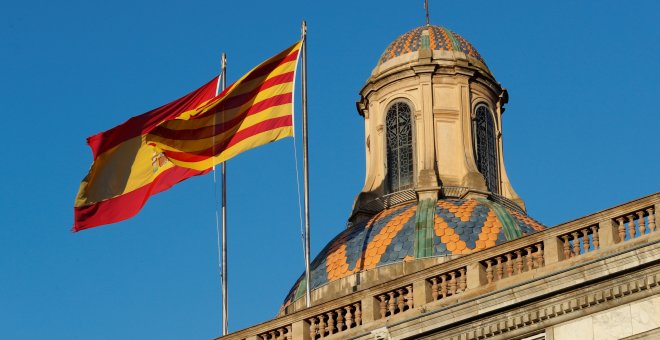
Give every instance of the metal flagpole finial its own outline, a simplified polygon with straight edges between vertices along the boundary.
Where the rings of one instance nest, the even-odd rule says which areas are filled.
[[[307,33],[307,25],[305,20],[303,19],[301,27],[301,33],[302,37],[305,37]]]
[[[428,26],[430,25],[429,12],[428,0],[425,0],[424,5],[426,17],[426,25]]]

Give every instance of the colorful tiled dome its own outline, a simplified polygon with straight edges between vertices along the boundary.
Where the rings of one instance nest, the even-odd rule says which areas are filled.
[[[400,56],[404,54],[417,51],[425,44],[422,33],[428,29],[428,43],[431,50],[435,50],[456,51],[461,52],[468,56],[476,59],[485,64],[484,60],[474,47],[466,40],[455,32],[440,26],[429,25],[416,28],[400,36],[389,45],[382,55],[379,62],[381,64],[389,60]]]
[[[311,288],[315,289],[325,284],[358,272],[398,262],[412,260],[424,253],[423,257],[467,254],[495,246],[514,239],[543,230],[545,226],[524,214],[489,200],[480,198],[472,199],[441,199],[434,206],[433,201],[400,205],[383,211],[369,220],[353,226],[343,231],[324,248],[311,264]],[[432,240],[427,241],[425,253],[420,251],[415,243],[420,224],[433,225]],[[285,307],[305,294],[304,274],[292,288],[284,302]],[[433,249],[427,249],[431,244]]]

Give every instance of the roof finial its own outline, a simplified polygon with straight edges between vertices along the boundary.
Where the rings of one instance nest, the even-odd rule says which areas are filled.
[[[426,25],[429,26],[430,24],[429,15],[429,11],[428,0],[425,0],[424,5],[425,10],[426,14]]]

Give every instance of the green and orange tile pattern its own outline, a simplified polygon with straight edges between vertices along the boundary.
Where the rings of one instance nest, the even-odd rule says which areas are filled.
[[[419,206],[415,203],[402,205],[385,210],[376,215],[368,221],[353,226],[343,231],[324,248],[311,264],[311,289],[358,272],[398,262],[414,260],[416,252],[416,236],[421,232],[417,220]],[[497,203],[483,199],[444,199],[429,205],[429,212],[433,218],[433,232],[424,237],[433,238],[432,242],[433,248],[430,256],[443,256],[467,254],[489,248],[509,240],[504,232],[507,228],[510,235],[527,235],[545,229],[543,225],[531,218],[519,212],[507,209]],[[302,296],[304,292],[304,274],[296,283],[289,293],[285,301],[285,306]]]
[[[440,26],[424,26],[416,28],[400,36],[389,45],[381,56],[380,63],[383,63],[389,60],[407,53],[418,51],[421,46],[421,39],[423,31],[428,30],[430,46],[431,50],[441,50],[462,52],[468,56],[485,63],[483,59],[476,49],[468,41],[458,34]]]

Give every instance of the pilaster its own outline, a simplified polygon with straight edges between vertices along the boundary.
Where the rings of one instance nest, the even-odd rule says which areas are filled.
[[[292,325],[292,339],[297,340],[311,340],[310,337],[310,328],[308,323],[304,320],[299,320],[301,321],[294,322]],[[245,340],[253,340],[249,338]],[[256,336],[255,339],[256,340]]]

